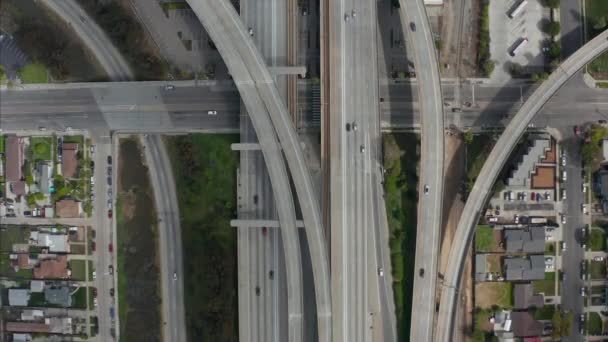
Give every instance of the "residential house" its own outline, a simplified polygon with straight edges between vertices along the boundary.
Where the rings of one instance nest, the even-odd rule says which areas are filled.
[[[17,271],[20,269],[29,269],[32,267],[31,262],[29,255],[30,254],[24,253],[20,253],[18,254],[11,254],[10,253],[9,258],[11,262],[11,266]]]
[[[62,174],[64,178],[72,178],[76,176],[78,167],[78,158],[77,156],[79,145],[78,143],[63,143],[62,148],[62,159],[61,163],[62,167]]]
[[[36,172],[37,170],[38,187],[40,192],[47,195],[50,194],[52,171],[52,161],[39,161],[37,167]]]
[[[485,281],[486,279],[487,272],[486,265],[486,255],[484,254],[476,254],[475,257],[475,280],[478,281]]]
[[[44,314],[43,310],[33,309],[27,309],[22,311],[21,316],[21,320],[26,321],[35,321],[44,318]]]
[[[514,309],[521,310],[525,310],[532,307],[538,308],[542,308],[544,305],[544,298],[542,294],[534,294],[534,290],[531,282],[526,284],[514,284],[513,294],[514,298]]]
[[[507,281],[524,280],[540,280],[544,279],[545,263],[543,255],[532,255],[526,258],[520,257],[508,258],[504,259],[504,264]]]
[[[24,181],[15,181],[17,182],[13,182],[9,183],[11,192],[17,196],[25,196],[27,192],[26,191],[26,182]]]
[[[28,306],[28,303],[30,298],[30,294],[28,289],[9,289],[8,292],[9,302],[9,306]]]
[[[36,279],[63,279],[68,278],[70,273],[68,269],[67,255],[45,255],[36,266],[33,271],[34,277]]]
[[[506,242],[506,250],[510,253],[540,253],[545,251],[545,227],[531,227],[530,228],[520,229],[504,229],[504,235]]]
[[[517,312],[512,312],[511,314],[513,333],[516,338],[531,337],[537,337],[542,335],[544,326],[543,323],[536,320],[533,317],[529,312],[525,311],[521,311]]]
[[[48,247],[50,252],[55,253],[70,253],[70,247],[67,234],[55,234],[43,233],[36,231],[31,231],[30,234],[30,244],[42,247]]]
[[[72,298],[70,294],[70,288],[66,286],[59,287],[46,287],[44,290],[45,301],[51,304],[55,305],[59,305],[63,307],[70,307],[72,304]]]
[[[32,340],[32,335],[28,334],[20,333],[16,333],[12,335],[12,342],[31,342]]]
[[[45,285],[45,282],[41,280],[33,280],[31,281],[30,282],[30,292],[38,293],[42,293],[44,289]]]
[[[7,182],[16,182],[22,180],[23,176],[22,172],[24,160],[24,147],[23,138],[15,136],[7,136],[5,142],[6,171],[5,178]]]
[[[79,217],[82,213],[82,203],[78,201],[71,199],[64,199],[56,202],[56,207],[55,211],[57,216],[60,218],[75,218]]]
[[[508,186],[523,186],[527,187],[531,186],[531,177],[535,172],[536,165],[541,161],[541,158],[545,158],[547,152],[551,150],[552,143],[550,138],[546,138],[538,136],[531,141],[531,143],[526,152],[521,158],[516,166],[513,170],[507,182]]]

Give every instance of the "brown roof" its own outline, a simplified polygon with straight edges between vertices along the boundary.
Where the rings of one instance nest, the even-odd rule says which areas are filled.
[[[526,311],[519,312],[513,312],[511,313],[513,332],[515,337],[533,337],[542,335],[543,331],[543,323],[536,321],[530,313]]]
[[[536,166],[536,172],[532,175],[531,184],[531,189],[553,189],[555,186],[555,180],[556,174],[555,167],[551,166]]]
[[[51,331],[50,326],[44,323],[35,323],[13,322],[6,322],[6,331],[11,332],[21,332],[44,333],[48,333]]]
[[[27,184],[23,181],[12,182],[12,192],[16,195],[24,195],[26,194],[26,190],[25,186]]]
[[[62,175],[66,178],[71,178],[75,176],[78,164],[77,154],[78,150],[78,143],[64,143],[62,146]]]
[[[22,176],[23,154],[23,143],[21,138],[14,136],[7,136],[6,139],[6,144],[5,148],[6,154],[6,173],[5,177],[7,182],[13,182],[21,180]]]
[[[76,218],[80,216],[82,208],[81,203],[75,200],[69,199],[64,199],[56,202],[56,215],[61,218]]]
[[[67,278],[68,274],[67,265],[68,267],[67,259],[67,255],[58,255],[55,259],[51,259],[43,260],[34,268],[34,279],[50,279]]]
[[[29,262],[29,255],[24,253],[22,253],[18,255],[18,265],[20,269],[27,269],[31,268]]]

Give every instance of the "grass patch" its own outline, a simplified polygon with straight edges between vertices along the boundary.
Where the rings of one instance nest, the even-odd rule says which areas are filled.
[[[555,312],[556,311],[554,306],[552,305],[546,305],[545,307],[539,308],[534,309],[533,314],[534,319],[539,320],[551,320]]]
[[[601,88],[608,88],[608,82],[597,82],[596,85],[596,87]]]
[[[597,21],[603,17],[604,21],[608,20],[608,1],[602,0],[588,0],[584,1],[587,18],[586,16],[587,39],[589,40],[596,36],[608,27],[608,26],[601,27],[597,26]],[[608,53],[605,52],[588,65],[589,72],[597,79],[608,79]]]
[[[35,84],[48,83],[47,72],[46,67],[41,63],[37,62],[33,62],[28,64],[18,71],[19,76],[22,82],[26,84]]]
[[[598,261],[590,260],[589,263],[589,270],[590,278],[593,279],[604,279],[606,276],[606,265],[605,261]]]
[[[72,260],[69,262],[69,266],[72,272],[72,276],[71,274],[72,279],[76,280],[85,281],[86,279],[86,267],[85,260]]]
[[[587,333],[590,335],[602,335],[603,331],[603,323],[600,315],[596,312],[589,312],[587,315],[587,320],[586,324],[587,328]]]
[[[166,2],[162,3],[163,10],[175,10],[184,9],[188,9],[191,7],[185,2]]]
[[[590,233],[588,239],[588,245],[592,252],[593,251],[604,251],[606,248],[606,240],[604,232],[602,229],[598,229],[594,226],[590,231]]]
[[[30,141],[29,147],[31,150],[32,155],[34,160],[38,161],[39,160],[52,160],[52,137],[32,137]]]
[[[489,2],[482,2],[480,11],[479,22],[479,33],[478,50],[477,59],[478,67],[482,72],[484,76],[490,76],[494,69],[495,63],[491,60],[490,47],[490,37],[489,28],[490,24],[489,15]]]
[[[400,341],[407,341],[409,337],[413,283],[416,235],[417,191],[416,187],[417,183],[416,166],[418,158],[416,150],[419,143],[417,137],[412,134],[383,134],[385,179],[386,207],[390,236],[391,261],[392,265],[393,287],[395,299],[398,337]]]
[[[87,287],[80,287],[72,296],[72,307],[80,309],[86,309],[87,307]]]
[[[72,243],[74,244],[70,244],[70,252],[73,254],[79,254],[84,255],[85,253],[85,245],[80,243]]]
[[[501,255],[497,254],[486,254],[486,260],[488,264],[488,269],[487,271],[491,273],[496,273],[501,272]]]
[[[480,342],[491,341],[493,333],[492,325],[489,321],[494,312],[492,309],[487,309],[475,308],[474,319],[473,341]]]
[[[64,135],[66,136],[62,136],[64,144],[65,143],[77,143],[79,144],[79,148],[80,150],[84,150],[84,137],[81,135]]]
[[[0,153],[4,153],[5,151],[5,137],[4,135],[0,135]]]
[[[186,136],[171,137],[168,146],[174,169],[181,217],[185,275],[184,281],[187,331],[189,339],[195,341],[227,341],[236,340],[238,336],[237,269],[236,258],[236,232],[229,222],[234,216],[236,205],[236,170],[238,166],[238,154],[230,149],[230,145],[239,141],[238,135],[217,135],[194,134]]]
[[[532,281],[533,287],[535,292],[540,293],[544,293],[545,296],[551,296],[555,295],[555,276],[556,278],[555,272],[545,272],[545,280],[540,280]]]
[[[26,228],[24,228],[17,226],[2,226],[2,230],[0,230],[0,252],[12,252],[12,248],[13,244],[27,244],[28,242],[30,230]]]
[[[475,247],[477,252],[483,251],[486,252],[493,251],[497,248],[494,237],[494,230],[492,227],[485,225],[480,225],[476,227],[475,238]]]
[[[513,308],[513,284],[509,282],[483,282],[475,284],[476,305],[483,309],[488,309],[497,306],[504,308]]]

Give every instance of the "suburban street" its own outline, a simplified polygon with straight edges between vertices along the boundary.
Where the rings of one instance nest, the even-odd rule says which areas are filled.
[[[561,284],[562,302],[562,310],[572,310],[574,320],[571,335],[563,340],[573,342],[582,340],[578,327],[578,319],[583,310],[583,299],[580,295],[580,288],[585,285],[581,278],[581,262],[585,256],[580,241],[581,228],[585,226],[585,219],[581,209],[581,204],[586,202],[584,198],[586,194],[582,192],[583,179],[581,173],[581,157],[580,153],[581,139],[575,136],[573,126],[560,129],[562,136],[562,148],[565,148],[567,164],[565,168],[567,175],[567,181],[561,185],[566,189],[567,197],[565,203],[564,213],[567,217],[567,223],[562,234],[563,239],[566,244],[566,249],[562,255],[562,267],[565,277]]]

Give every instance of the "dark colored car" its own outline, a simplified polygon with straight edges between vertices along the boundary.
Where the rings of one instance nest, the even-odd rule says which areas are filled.
[[[268,231],[267,227],[263,227],[262,230],[263,235],[266,236],[267,236],[268,232]]]
[[[110,165],[112,165],[112,156],[107,156],[107,163]]]
[[[269,279],[273,279],[274,277],[274,272],[275,271],[271,270],[269,272]]]
[[[410,27],[411,31],[415,32],[416,30],[416,26],[414,22],[410,22]]]
[[[109,252],[112,253],[113,251],[113,245],[111,242],[108,247]]]
[[[94,253],[96,250],[96,244],[95,242],[91,242],[91,249]]]
[[[258,286],[257,285],[255,289],[256,295],[256,296],[260,296],[260,287]]]
[[[111,288],[109,293],[111,294],[109,295],[113,297],[115,295],[115,291],[114,288]]]
[[[420,268],[419,272],[419,276],[422,277],[424,276],[424,271],[425,273],[424,268]]]
[[[112,275],[113,275],[114,271],[113,265],[110,265],[109,268],[109,274]]]
[[[92,289],[92,293],[94,297],[97,297],[97,288],[93,287]]]
[[[109,210],[108,211],[108,218],[110,218],[110,220],[113,216],[113,213],[111,209]]]

